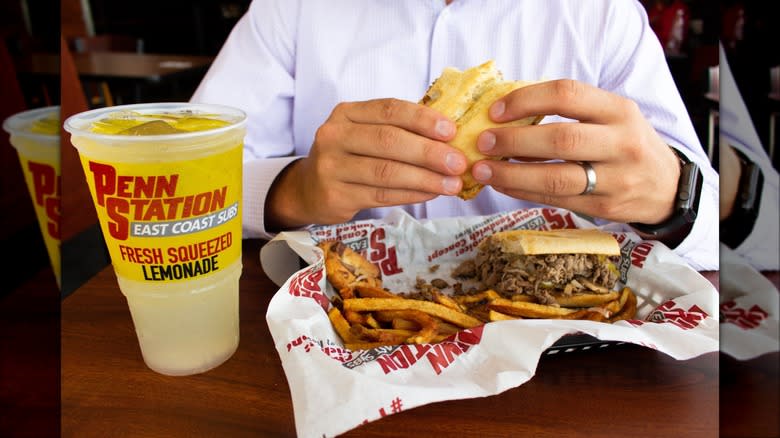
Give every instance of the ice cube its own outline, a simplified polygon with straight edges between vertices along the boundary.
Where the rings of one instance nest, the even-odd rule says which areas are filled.
[[[173,123],[179,129],[190,131],[202,131],[219,128],[228,125],[228,122],[223,120],[199,117],[184,117]]]
[[[123,135],[134,135],[138,136],[149,135],[162,135],[186,132],[186,131],[178,129],[163,121],[159,120],[155,120],[135,126],[129,128],[119,132],[116,134]]]

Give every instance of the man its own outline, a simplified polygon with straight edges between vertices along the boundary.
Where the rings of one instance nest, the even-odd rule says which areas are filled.
[[[249,119],[245,150],[244,213],[245,235],[267,237],[282,230],[386,215],[388,208],[402,208],[418,218],[485,214],[546,204],[564,208],[602,220],[632,224],[646,236],[664,241],[700,269],[717,269],[717,176],[702,150],[641,4],[633,1],[403,0],[341,0],[325,2],[255,0],[237,25],[193,97],[193,101],[222,103],[246,110]],[[478,147],[487,155],[523,157],[512,162],[486,161],[473,165],[472,176],[489,187],[468,202],[454,196],[461,188],[459,175],[466,171],[465,156],[445,143],[456,134],[451,120],[416,103],[445,67],[469,68],[492,58],[507,79],[546,81],[515,91],[496,102],[489,111],[495,121],[505,121],[537,114],[548,115],[539,126],[490,130],[479,136]],[[682,157],[699,165],[704,184],[695,194],[699,218],[692,224],[676,209]]]

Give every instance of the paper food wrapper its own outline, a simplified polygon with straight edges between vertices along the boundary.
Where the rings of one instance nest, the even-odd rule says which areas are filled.
[[[323,240],[341,240],[381,268],[383,286],[394,292],[413,291],[418,277],[429,281],[437,277],[453,283],[450,272],[463,261],[476,255],[477,243],[494,232],[511,229],[598,228],[593,224],[564,209],[540,208],[486,216],[419,221],[398,209],[382,220],[369,220],[280,234],[261,249],[261,260],[265,273],[281,287],[270,302],[266,318],[290,386],[297,432],[300,437],[334,436],[381,417],[438,401],[482,397],[497,394],[525,383],[534,376],[539,359],[546,349],[567,334],[586,333],[604,341],[619,341],[647,346],[681,360],[718,350],[718,292],[711,283],[660,242],[643,241],[618,223],[597,227],[613,233],[622,247],[620,286],[632,287],[638,298],[636,319],[609,324],[578,320],[519,320],[494,322],[463,331],[438,344],[393,346],[361,351],[348,351],[334,330],[326,314],[335,291],[326,280],[322,253],[315,244]],[[309,264],[300,270],[300,259]]]
[[[780,349],[780,326],[778,320],[780,296],[776,287],[763,275],[751,266],[741,257],[722,243],[721,249],[720,303],[721,335],[721,351],[739,360],[749,360]]]

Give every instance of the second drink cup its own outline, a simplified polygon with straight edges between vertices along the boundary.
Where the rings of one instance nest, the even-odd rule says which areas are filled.
[[[242,271],[241,244],[242,155],[246,116],[241,110],[223,106],[185,103],[155,103],[108,107],[77,114],[65,120],[65,127],[78,151],[121,291],[126,296],[145,364],[153,370],[166,375],[189,375],[204,372],[221,364],[232,356],[239,343],[239,279]]]

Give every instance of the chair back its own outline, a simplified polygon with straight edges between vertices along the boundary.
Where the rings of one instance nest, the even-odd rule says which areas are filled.
[[[130,52],[143,53],[144,49],[143,39],[134,37],[128,35],[108,34],[102,34],[91,36],[79,36],[71,38],[70,45],[71,50],[75,53],[98,52],[114,51],[115,52]]]

